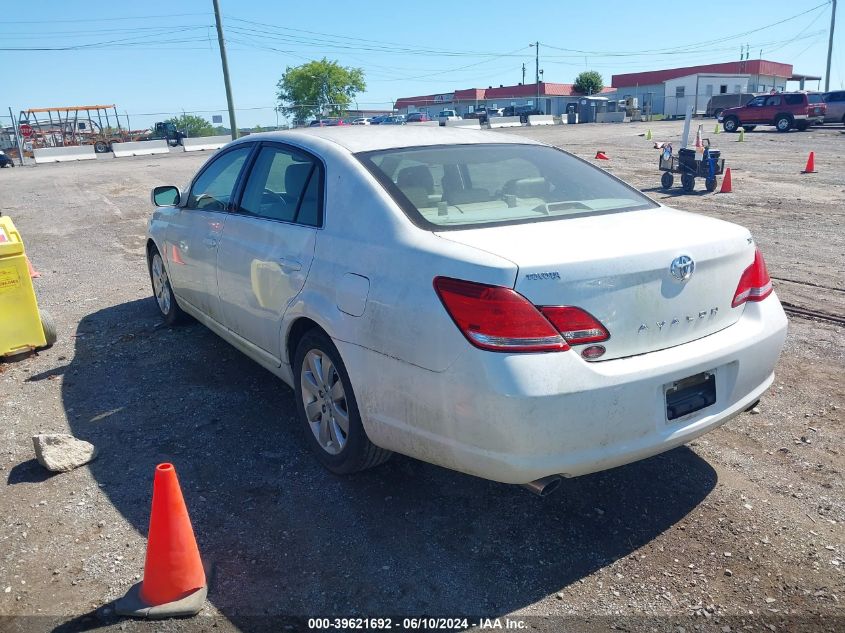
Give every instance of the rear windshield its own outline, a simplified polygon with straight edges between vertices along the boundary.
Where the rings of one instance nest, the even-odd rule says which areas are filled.
[[[824,102],[822,94],[809,94],[807,95],[808,99],[808,102],[812,104],[816,104]]]
[[[394,149],[362,153],[357,156],[376,177],[415,223],[426,228],[458,228],[556,219],[566,217],[651,208],[658,206],[641,193],[586,162],[555,148],[538,145],[506,144],[472,144]]]

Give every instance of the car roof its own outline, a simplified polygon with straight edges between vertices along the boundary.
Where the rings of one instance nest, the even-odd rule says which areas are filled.
[[[304,147],[321,145],[320,141],[326,141],[343,148],[352,153],[389,149],[422,146],[465,144],[506,143],[543,145],[543,143],[520,136],[488,131],[432,126],[416,126],[412,125],[381,128],[377,126],[369,127],[354,126],[299,128],[292,130],[251,134],[235,142],[243,142],[259,140],[290,142]]]

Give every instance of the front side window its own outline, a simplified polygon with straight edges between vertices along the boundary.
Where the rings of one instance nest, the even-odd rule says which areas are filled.
[[[289,222],[296,222],[316,227],[319,223],[320,195],[320,165],[308,155],[293,149],[267,146],[261,149],[252,168],[242,196],[239,211],[246,214],[268,219]]]
[[[186,208],[216,211],[222,211],[226,210],[231,200],[236,182],[246,160],[251,151],[253,146],[249,144],[227,152],[216,157],[201,173],[195,181],[191,189]]]
[[[757,97],[751,100],[747,105],[749,107],[761,107],[764,105],[765,101],[765,97],[761,96],[762,97]]]
[[[550,220],[574,216],[649,208],[657,206],[649,198],[599,169],[564,152],[548,146],[513,144],[471,144],[380,150],[356,155],[376,177],[415,223],[426,228],[467,228],[485,225]]]

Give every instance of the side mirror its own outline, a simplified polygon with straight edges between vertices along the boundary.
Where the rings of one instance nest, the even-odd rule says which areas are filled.
[[[174,206],[178,205],[181,199],[180,189],[174,186],[168,185],[166,186],[159,186],[154,188],[151,193],[151,200],[154,205],[158,207],[170,206]]]

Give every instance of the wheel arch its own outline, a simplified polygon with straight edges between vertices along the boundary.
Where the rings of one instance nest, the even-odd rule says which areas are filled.
[[[312,319],[306,316],[300,316],[293,321],[287,331],[284,350],[287,361],[289,365],[293,366],[297,346],[304,336],[310,331],[316,329],[324,333],[331,338],[330,334],[318,323]]]

